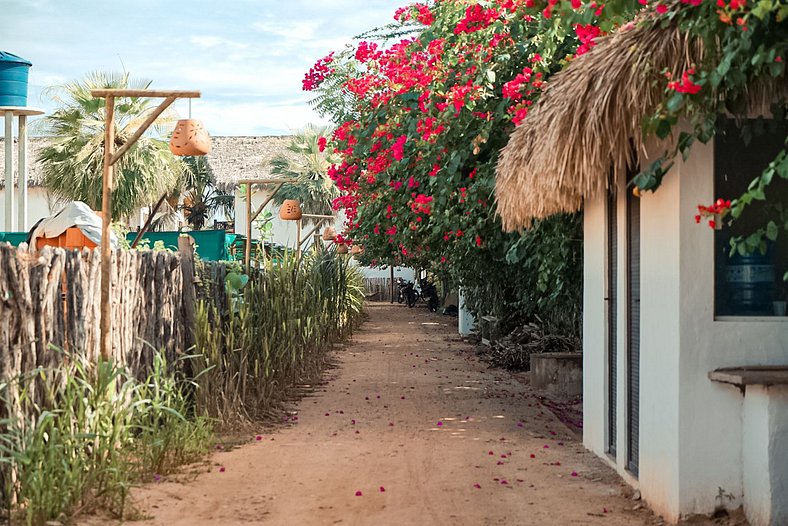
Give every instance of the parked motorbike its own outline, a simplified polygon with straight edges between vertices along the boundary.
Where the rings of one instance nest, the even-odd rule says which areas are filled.
[[[439,304],[437,289],[434,284],[425,278],[421,278],[419,282],[421,290],[421,296],[426,302],[430,312],[437,312]]]
[[[398,277],[397,283],[399,288],[398,291],[398,303],[406,303],[409,308],[413,308],[418,300],[419,298],[419,294],[414,287],[414,283]]]

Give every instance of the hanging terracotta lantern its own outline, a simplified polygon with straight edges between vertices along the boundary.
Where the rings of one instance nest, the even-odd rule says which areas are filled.
[[[328,226],[330,227],[325,228],[322,235],[322,239],[325,241],[332,241],[337,237],[337,233],[334,227]]]
[[[351,249],[351,254],[356,255],[362,255],[364,252],[363,246],[354,244]]]
[[[302,212],[300,204],[297,200],[289,199],[284,201],[280,208],[279,215],[280,219],[287,220],[300,220],[302,217]]]
[[[181,119],[177,123],[169,143],[171,152],[178,156],[200,156],[205,155],[211,150],[211,140],[201,121],[194,119]]]
[[[340,254],[346,254],[348,253],[348,249],[347,245],[343,244],[338,244],[337,247],[337,253]]]

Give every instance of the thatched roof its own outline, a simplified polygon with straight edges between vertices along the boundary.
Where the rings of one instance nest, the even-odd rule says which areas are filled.
[[[694,65],[702,62],[704,50],[700,42],[673,28],[634,26],[600,39],[591,51],[577,58],[563,71],[554,76],[543,94],[520,126],[516,128],[498,160],[496,186],[497,209],[506,230],[511,231],[530,226],[531,221],[558,213],[580,210],[583,200],[606,190],[613,176],[622,175],[635,161],[635,153],[643,150],[642,118],[652,113],[663,98],[666,82],[663,71],[670,71],[675,77]],[[775,95],[775,88],[752,88],[749,99],[752,108],[765,108]],[[774,81],[777,90],[785,91],[785,85]]]
[[[246,179],[274,177],[270,172],[270,161],[279,154],[288,157],[294,155],[287,149],[291,136],[247,136],[245,137],[212,137],[212,149],[206,157],[209,168],[217,181],[217,186],[226,191],[230,191],[235,188],[239,180]]]
[[[209,168],[217,180],[217,186],[227,191],[234,189],[238,180],[244,179],[272,177],[269,164],[270,160],[280,154],[287,156],[293,155],[287,148],[290,140],[290,136],[277,136],[237,137],[221,136],[212,138],[212,149],[206,158]],[[29,186],[41,186],[43,181],[41,165],[37,160],[40,150],[45,147],[50,139],[46,137],[33,137],[28,139],[28,167]],[[3,170],[5,153],[4,140],[0,138],[0,174]],[[17,162],[16,164],[17,141],[14,139],[14,176],[16,181]],[[4,178],[0,175],[0,188],[4,187]]]
[[[36,162],[38,156],[40,151],[48,142],[48,138],[34,137],[28,137],[28,187],[34,187],[41,186],[43,179],[43,175],[40,164]],[[0,137],[0,189],[5,188],[5,178],[4,174],[5,158],[5,140]],[[18,154],[18,141],[14,138],[13,145],[13,174],[15,185],[18,178],[17,170],[18,166],[17,156]]]

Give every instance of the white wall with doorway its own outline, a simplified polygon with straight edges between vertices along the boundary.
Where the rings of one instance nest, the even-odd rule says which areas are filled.
[[[733,510],[742,504],[744,467],[742,457],[742,396],[738,389],[709,381],[708,373],[719,367],[788,364],[788,317],[714,319],[714,232],[693,220],[698,205],[714,201],[713,144],[697,144],[686,163],[678,159],[656,193],[645,193],[640,199],[641,296],[640,335],[639,472],[637,477],[626,469],[627,411],[626,359],[627,315],[624,300],[627,294],[626,251],[626,188],[619,186],[617,205],[618,271],[615,284],[619,303],[616,334],[609,336],[606,311],[606,198],[602,196],[586,200],[584,210],[584,445],[615,467],[624,478],[640,489],[643,497],[656,512],[673,521],[684,515],[712,513],[719,504]],[[612,336],[618,344],[616,414],[617,418],[616,457],[608,455],[608,368],[607,339]],[[731,497],[720,497],[720,490]],[[650,148],[654,154],[662,149]]]

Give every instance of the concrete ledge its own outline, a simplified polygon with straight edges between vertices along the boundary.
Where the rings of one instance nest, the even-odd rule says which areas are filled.
[[[788,385],[788,365],[783,366],[750,366],[730,368],[722,368],[709,372],[709,379],[716,382],[726,383],[742,387],[749,385],[760,385],[764,386],[781,385]]]
[[[582,396],[582,353],[544,353],[530,355],[531,370],[530,377],[532,386],[557,397],[570,398]]]

